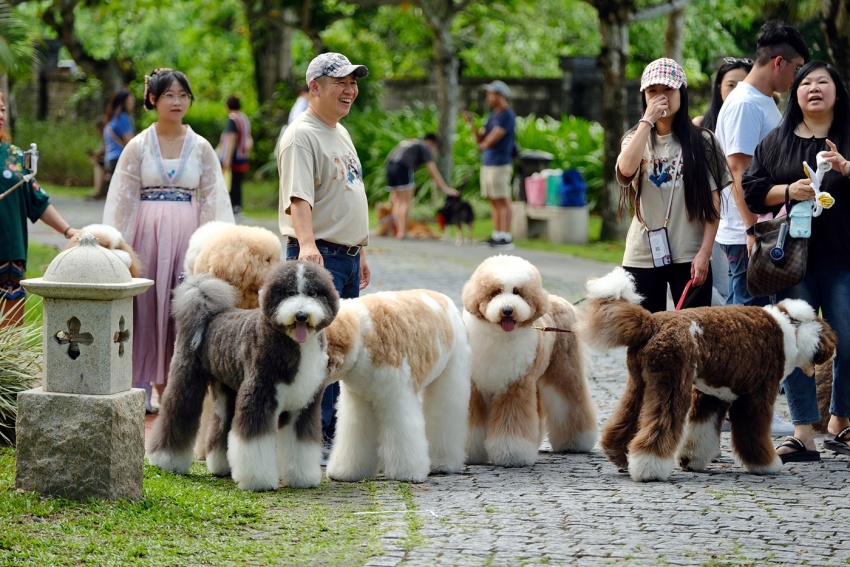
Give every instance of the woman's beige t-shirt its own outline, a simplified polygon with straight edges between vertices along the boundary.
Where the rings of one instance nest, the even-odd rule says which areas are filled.
[[[705,223],[688,218],[683,187],[687,180],[682,177],[680,151],[681,147],[671,134],[657,137],[654,153],[648,143],[644,151],[643,162],[640,172],[641,193],[640,206],[645,225],[651,230],[661,228],[664,224],[671,189],[673,193],[671,212],[667,228],[673,263],[689,263],[694,259],[702,243]],[[652,268],[653,264],[647,230],[634,216],[627,235],[623,263],[623,267]],[[721,187],[716,186],[713,176],[709,175],[709,183],[713,192],[730,184],[732,180],[725,163],[725,159],[717,145],[718,150],[714,159],[723,160],[724,181]],[[630,186],[635,176],[624,177],[616,166],[617,180],[623,186]],[[634,133],[630,133],[624,138],[621,148],[625,147]],[[713,136],[708,131],[703,134]]]

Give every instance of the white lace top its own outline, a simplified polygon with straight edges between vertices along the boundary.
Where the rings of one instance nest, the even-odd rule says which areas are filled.
[[[132,139],[121,154],[111,181],[105,205],[103,222],[119,229],[127,241],[131,241],[134,233],[142,188],[179,188],[191,190],[193,198],[197,200],[200,210],[199,225],[214,220],[234,223],[234,215],[218,158],[210,143],[187,127],[187,132],[179,160],[163,160],[153,124]],[[165,161],[170,162],[167,168]]]

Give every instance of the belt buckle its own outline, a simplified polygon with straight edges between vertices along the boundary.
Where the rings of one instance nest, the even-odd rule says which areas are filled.
[[[346,253],[348,256],[352,256],[352,257],[357,255],[359,251],[360,246],[348,246],[350,247],[346,247]]]

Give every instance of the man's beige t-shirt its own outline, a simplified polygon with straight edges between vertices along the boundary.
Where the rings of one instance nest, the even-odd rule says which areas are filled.
[[[348,131],[338,122],[333,129],[306,111],[287,127],[281,140],[277,158],[280,177],[279,192],[279,226],[281,235],[296,238],[290,211],[292,197],[301,198],[312,206],[312,222],[315,239],[351,246],[368,244],[368,204],[363,181],[362,167]]]

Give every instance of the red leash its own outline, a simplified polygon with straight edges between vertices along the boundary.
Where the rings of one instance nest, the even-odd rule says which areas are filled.
[[[675,310],[678,311],[682,309],[687,307],[690,303],[696,296],[699,290],[700,286],[693,286],[693,279],[690,279],[687,283],[681,296],[676,306]],[[693,292],[689,296],[688,294],[689,290]]]

